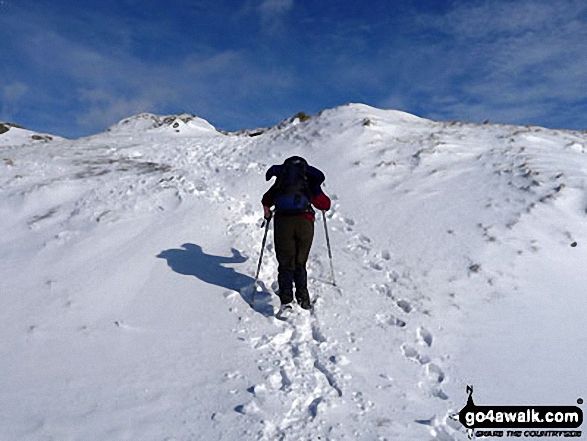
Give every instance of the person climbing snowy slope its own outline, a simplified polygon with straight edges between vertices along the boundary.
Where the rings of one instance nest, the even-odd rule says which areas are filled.
[[[275,205],[274,243],[278,262],[278,275],[279,295],[281,302],[281,310],[290,308],[294,298],[293,287],[295,283],[295,298],[302,309],[310,309],[311,305],[307,282],[307,276],[306,265],[313,240],[315,215],[314,207],[319,210],[326,211],[330,209],[331,199],[321,190],[321,185],[325,178],[324,174],[319,170],[309,165],[303,157],[294,156],[285,160],[283,164],[270,167],[266,174],[267,182],[275,175],[276,181],[262,198],[265,219],[269,221],[273,215],[271,208]]]

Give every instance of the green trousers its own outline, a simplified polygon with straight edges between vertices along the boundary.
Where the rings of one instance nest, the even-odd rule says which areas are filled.
[[[275,219],[274,230],[274,239],[276,255],[279,265],[278,270],[280,273],[294,271],[301,268],[305,269],[312,243],[314,234],[314,223],[310,219],[300,216],[283,216]]]

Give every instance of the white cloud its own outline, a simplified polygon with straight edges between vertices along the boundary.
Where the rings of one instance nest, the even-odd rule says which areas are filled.
[[[515,2],[497,1],[471,4],[463,2],[442,17],[427,17],[419,22],[422,27],[446,35],[431,44],[432,66],[436,67],[434,75],[437,79],[433,87],[421,88],[438,107],[435,113],[447,115],[451,118],[480,120],[485,119],[516,122],[552,119],[551,114],[558,107],[571,107],[573,103],[587,98],[584,82],[587,75],[587,60],[584,55],[587,51],[587,4],[573,0],[551,2],[540,0],[524,0]]]
[[[144,112],[152,111],[156,104],[148,97],[125,97],[105,90],[97,89],[82,89],[78,91],[78,98],[83,104],[75,119],[78,126],[87,129],[93,129],[96,127],[106,127],[129,116]]]
[[[264,0],[258,7],[259,11],[263,14],[274,15],[281,15],[287,12],[293,8],[294,4],[294,0]]]
[[[0,117],[6,121],[13,119],[19,108],[19,104],[29,90],[29,86],[21,81],[7,84],[2,87],[2,106],[0,110]]]
[[[263,0],[257,9],[260,15],[262,24],[267,32],[273,33],[278,32],[280,28],[287,13],[288,13],[294,8],[294,0]]]
[[[562,14],[567,15],[573,12],[566,1],[548,3],[534,0],[524,0],[515,2],[507,2],[499,1],[477,4],[463,3],[436,21],[436,25],[442,27],[446,32],[464,40],[471,40],[476,41],[488,36],[492,38],[496,36],[513,34],[518,35],[528,32],[538,32],[551,25],[554,18]]]
[[[252,103],[266,102],[290,89],[294,83],[293,76],[283,68],[258,64],[253,54],[246,50],[232,50],[216,51],[211,48],[200,50],[173,60],[153,61],[133,54],[125,47],[118,47],[112,52],[67,37],[51,27],[35,26],[25,21],[9,23],[19,37],[14,43],[22,58],[28,60],[27,81],[31,86],[29,93],[34,96],[28,111],[40,114],[45,121],[53,121],[43,109],[64,103],[67,114],[60,115],[60,120],[67,120],[71,131],[73,123],[77,123],[77,131],[89,132],[100,131],[123,118],[145,111],[158,113],[182,111],[195,112],[203,116],[214,115],[219,119],[237,120],[238,125],[252,117],[243,113],[243,106],[249,108]],[[4,88],[13,98],[12,103],[16,102],[18,88],[0,87],[0,110],[6,112],[14,106],[7,106],[8,100],[2,100]],[[266,108],[256,103],[261,119],[274,109],[275,103]],[[6,81],[8,74],[3,78],[0,71],[0,80]]]

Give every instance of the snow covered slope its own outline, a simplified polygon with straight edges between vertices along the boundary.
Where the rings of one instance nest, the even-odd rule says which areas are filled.
[[[51,135],[34,132],[13,124],[0,122],[0,146],[17,146],[33,142],[42,143],[57,140],[63,140],[63,138],[51,136]]]
[[[465,406],[465,385],[474,384],[477,404],[572,404],[585,395],[586,249],[587,134],[538,128],[434,122],[403,113],[354,104],[325,111],[302,123],[298,118],[254,134],[222,134],[203,119],[183,115],[167,117],[144,114],[124,120],[105,133],[79,140],[15,138],[13,128],[0,136],[0,407],[0,440],[171,440],[316,439],[463,440],[467,434],[447,416]],[[253,279],[263,235],[260,197],[270,184],[263,179],[267,167],[299,154],[327,174],[324,190],[335,201],[327,217],[338,287],[332,287],[322,215],[318,215],[309,268],[311,296],[317,299],[313,314],[299,313],[287,322],[276,320],[276,264],[270,232],[261,273],[262,286],[251,309]]]

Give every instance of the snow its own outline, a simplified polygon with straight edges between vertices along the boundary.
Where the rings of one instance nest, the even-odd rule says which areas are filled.
[[[35,440],[350,439],[465,440],[466,431],[447,417],[466,405],[466,385],[474,384],[477,405],[572,405],[585,396],[586,239],[586,133],[529,127],[430,121],[406,113],[353,104],[324,111],[306,121],[292,120],[253,136],[221,133],[203,119],[187,115],[163,116],[144,114],[128,118],[101,134],[76,140],[32,138],[32,132],[14,127],[0,136],[0,384],[0,440]],[[316,301],[313,314],[298,310],[287,320],[278,320],[277,269],[270,228],[253,308],[249,304],[263,235],[261,197],[268,185],[263,176],[268,167],[298,154],[326,173],[325,191],[334,201],[327,216],[337,287],[333,287],[321,213],[317,214],[314,243],[308,266],[311,295]]]
[[[33,132],[33,131],[10,125],[4,124],[0,122],[0,143],[0,147],[17,146],[29,143],[45,143],[54,139],[57,140],[63,140],[63,138],[55,136]]]

